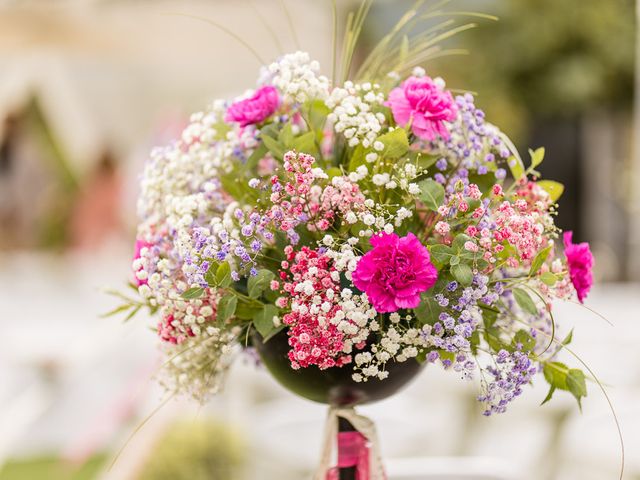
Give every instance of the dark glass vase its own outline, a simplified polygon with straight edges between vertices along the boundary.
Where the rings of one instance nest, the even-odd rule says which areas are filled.
[[[370,403],[384,399],[398,392],[420,373],[424,365],[411,358],[404,362],[388,362],[386,366],[389,376],[382,381],[376,378],[359,383],[352,380],[353,364],[321,370],[315,366],[293,370],[287,355],[290,348],[286,331],[281,331],[264,344],[260,335],[255,330],[252,334],[252,342],[266,368],[279,383],[292,392],[300,396],[313,401],[341,407],[349,407]]]

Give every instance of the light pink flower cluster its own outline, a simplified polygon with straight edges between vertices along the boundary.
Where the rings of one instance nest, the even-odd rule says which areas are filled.
[[[365,197],[361,192],[358,184],[350,182],[346,177],[334,177],[331,184],[323,188],[319,186],[313,189],[310,204],[310,211],[314,217],[319,219],[310,222],[308,226],[311,231],[318,230],[325,231],[329,228],[337,213],[344,217],[350,213],[362,209],[365,201]]]
[[[291,151],[284,155],[284,167],[286,174],[286,181],[283,185],[277,175],[271,176],[271,194],[270,199],[273,204],[266,214],[271,221],[283,231],[290,232],[299,224],[308,220],[307,196],[311,189],[315,178],[312,172],[312,166],[315,160],[312,156],[303,153],[297,154]]]
[[[271,86],[264,86],[255,91],[251,97],[237,101],[228,108],[225,117],[225,121],[239,123],[241,127],[259,123],[265,120],[273,114],[277,109],[280,101],[277,90]]]
[[[445,90],[428,76],[418,77],[411,76],[404,81],[401,86],[390,91],[388,99],[385,105],[390,107],[395,121],[399,125],[405,127],[410,123],[412,132],[418,137],[424,140],[431,141],[441,136],[445,140],[449,138],[449,132],[444,122],[453,122],[456,118],[457,106],[450,92]]]
[[[210,289],[206,289],[206,294],[195,304],[191,304],[189,316],[194,319],[202,317],[203,322],[196,321],[192,323],[187,321],[185,315],[176,316],[175,312],[167,314],[158,321],[157,328],[158,336],[164,341],[178,346],[190,337],[195,337],[196,333],[192,325],[198,325],[197,329],[206,324],[210,324],[216,320],[217,306],[219,299],[214,290]]]
[[[340,294],[339,274],[332,265],[332,261],[326,254],[304,247],[296,253],[290,245],[284,249],[288,260],[283,262],[280,274],[283,281],[282,287],[288,298],[286,302],[292,311],[283,316],[283,323],[289,326],[288,332],[291,349],[288,355],[293,368],[297,369],[315,365],[322,369],[338,366],[351,362],[351,356],[343,353],[344,343],[344,334],[338,330],[335,319],[336,315],[341,309],[338,302]],[[284,307],[282,300],[279,306]]]
[[[267,213],[272,222],[285,232],[291,232],[298,224],[305,223],[309,231],[326,231],[335,219],[337,213],[345,215],[355,209],[363,206],[365,198],[357,184],[351,182],[345,177],[335,177],[331,185],[323,186],[315,184],[317,178],[313,168],[315,160],[312,156],[301,153],[289,152],[284,155],[284,167],[286,174],[286,179],[284,185],[276,174],[271,177],[271,194],[270,199],[273,204]]]
[[[428,249],[411,233],[402,238],[395,234],[383,233],[372,237],[370,241],[373,249],[365,254],[359,261],[353,276],[353,283],[357,288],[366,293],[369,300],[376,310],[381,313],[394,312],[400,309],[416,308],[420,303],[420,294],[429,289],[435,284],[438,275],[435,266],[431,263]]]
[[[136,261],[142,258],[142,252],[143,248],[149,248],[153,247],[153,244],[143,239],[136,239],[134,249],[134,263],[138,263]],[[144,285],[148,285],[148,279],[144,278],[140,278],[136,275],[134,275],[134,282],[138,287]],[[136,274],[145,268],[141,265],[136,266],[138,267],[134,267],[134,274]]]
[[[563,236],[565,251],[571,281],[576,291],[579,301],[583,302],[587,295],[593,283],[593,278],[592,271],[594,260],[588,243],[584,242],[576,244],[572,242],[573,231],[566,231]]]
[[[501,242],[506,241],[516,249],[519,258],[510,257],[508,262],[509,266],[516,267],[521,263],[525,264],[529,263],[541,249],[546,241],[545,237],[543,236],[544,228],[540,221],[539,215],[535,212],[531,212],[530,206],[525,200],[521,199],[513,203],[506,201],[502,202],[495,211],[495,222],[497,227],[493,234],[497,242]]]

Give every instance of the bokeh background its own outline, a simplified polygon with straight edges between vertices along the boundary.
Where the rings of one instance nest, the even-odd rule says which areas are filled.
[[[318,456],[325,408],[288,395],[250,358],[240,358],[230,373],[226,391],[204,407],[183,400],[161,404],[162,394],[152,379],[161,364],[151,320],[142,316],[123,325],[120,319],[99,317],[117,304],[103,289],[122,286],[130,276],[138,176],[151,147],[177,137],[190,116],[215,98],[233,96],[254,85],[259,64],[245,48],[219,28],[184,14],[211,20],[241,35],[267,62],[286,51],[304,48],[328,68],[331,63],[332,2],[323,0],[0,0],[0,469],[1,480],[124,479],[306,479]],[[480,11],[500,16],[500,21],[472,20],[479,26],[445,42],[444,47],[469,54],[443,57],[424,65],[431,76],[445,76],[450,88],[475,92],[490,120],[503,128],[521,148],[547,146],[543,174],[566,184],[558,222],[595,250],[597,283],[587,305],[614,323],[611,327],[594,312],[570,303],[555,305],[564,332],[576,325],[575,348],[605,384],[618,414],[626,445],[626,480],[640,479],[640,247],[640,108],[634,107],[637,49],[637,8],[634,0],[453,0],[442,9]],[[546,389],[541,381],[499,418],[484,419],[475,404],[476,386],[460,382],[455,376],[429,369],[407,390],[394,398],[361,410],[377,421],[391,480],[443,479],[526,480],[599,480],[619,478],[620,446],[609,404],[593,383],[581,414],[567,394],[540,408]],[[375,0],[359,50],[364,52],[412,5],[412,1]],[[338,0],[341,19],[358,2]]]

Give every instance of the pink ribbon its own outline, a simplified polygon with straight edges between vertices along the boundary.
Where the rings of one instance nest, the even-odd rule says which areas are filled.
[[[369,450],[366,437],[359,432],[355,431],[351,432],[338,432],[338,465],[327,472],[327,480],[339,480],[339,469],[356,467],[356,480],[369,480]]]

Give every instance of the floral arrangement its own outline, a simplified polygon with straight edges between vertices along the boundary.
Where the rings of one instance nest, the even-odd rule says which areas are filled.
[[[133,268],[139,300],[130,299],[121,309],[134,313],[146,306],[157,316],[157,333],[168,355],[162,382],[172,391],[187,392],[200,399],[217,391],[234,356],[256,331],[264,343],[276,335],[288,335],[291,369],[352,368],[354,382],[385,381],[389,362],[417,361],[441,366],[464,379],[479,378],[484,415],[503,412],[539,372],[551,386],[546,402],[556,390],[567,390],[579,401],[587,394],[584,372],[557,361],[557,354],[571,339],[571,334],[559,340],[551,306],[554,299],[585,298],[591,288],[593,259],[587,243],[573,243],[572,232],[562,232],[553,224],[562,184],[542,179],[536,169],[544,159],[544,149],[533,150],[526,165],[508,138],[485,118],[469,93],[454,95],[441,78],[432,78],[407,60],[392,71],[384,71],[384,63],[369,57],[353,80],[330,81],[306,52],[284,55],[261,70],[256,88],[231,101],[216,100],[206,112],[195,114],[178,142],[154,150],[142,176],[138,207],[140,219]]]

